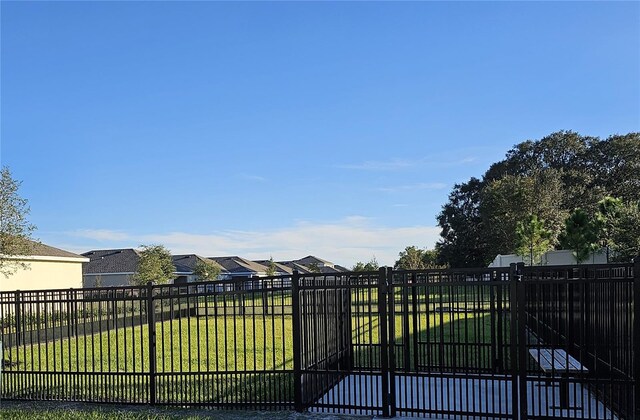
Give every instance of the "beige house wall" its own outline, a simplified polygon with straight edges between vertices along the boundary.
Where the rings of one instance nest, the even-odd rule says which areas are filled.
[[[27,290],[54,289],[82,288],[82,260],[78,259],[75,261],[69,261],[72,259],[60,260],[37,259],[37,257],[33,257],[22,261],[28,264],[29,269],[19,269],[7,278],[0,274],[0,291]]]

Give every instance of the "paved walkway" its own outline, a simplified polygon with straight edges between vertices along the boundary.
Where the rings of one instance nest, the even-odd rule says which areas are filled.
[[[464,418],[491,418],[491,414],[512,415],[511,379],[506,377],[490,379],[459,377],[442,378],[438,377],[421,377],[396,375],[396,398],[399,417],[408,416],[415,410],[433,413],[431,418],[436,419],[443,418],[447,412],[465,412],[478,415]],[[559,387],[552,384],[535,381],[529,381],[527,385],[529,407],[528,414],[534,416],[586,419],[618,419],[581,384],[569,384],[569,409],[558,407],[560,403]],[[318,401],[318,405],[325,404],[349,405],[354,407],[347,409],[340,409],[316,407],[312,408],[311,412],[329,412],[356,415],[374,415],[380,412],[374,408],[381,406],[381,375],[359,375],[347,376]],[[463,418],[450,415],[446,419]]]

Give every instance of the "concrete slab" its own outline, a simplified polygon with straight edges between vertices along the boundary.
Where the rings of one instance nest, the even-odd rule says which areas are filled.
[[[396,404],[398,417],[417,415],[434,419],[481,419],[502,418],[510,416],[512,412],[511,379],[504,376],[488,378],[484,377],[453,376],[445,377],[396,375]],[[530,380],[527,384],[528,412],[531,416],[544,417],[587,419],[609,419],[618,419],[582,385],[573,383],[569,385],[569,408],[559,408],[560,396],[558,384]],[[346,377],[326,393],[309,411],[313,412],[373,416],[379,415],[382,402],[381,375],[354,374]],[[329,405],[352,406],[348,408],[325,407]]]

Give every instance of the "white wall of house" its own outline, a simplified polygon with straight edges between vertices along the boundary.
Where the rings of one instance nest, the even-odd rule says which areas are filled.
[[[82,288],[83,284],[82,267],[82,262],[88,262],[89,258],[84,258],[32,256],[17,259],[28,264],[28,269],[19,269],[7,278],[0,274],[0,291],[27,290],[56,289]]]
[[[542,256],[541,265],[557,266],[558,265],[573,265],[577,264],[575,257],[572,250],[554,250],[546,253]],[[489,267],[508,267],[512,263],[525,262],[522,256],[514,254],[502,255],[498,254]],[[587,260],[582,262],[581,264],[606,264],[606,254],[603,250],[592,253]]]

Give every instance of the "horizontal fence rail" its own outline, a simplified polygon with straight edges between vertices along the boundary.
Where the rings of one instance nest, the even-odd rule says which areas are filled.
[[[0,337],[3,349],[1,399],[75,401],[221,408],[287,410],[387,416],[427,416],[476,419],[576,418],[593,419],[639,419],[640,317],[636,303],[640,298],[639,263],[556,267],[522,267],[463,269],[393,270],[386,268],[371,272],[317,273],[180,284],[55,290],[0,292]]]

